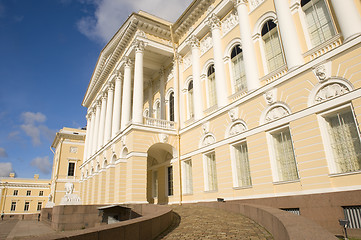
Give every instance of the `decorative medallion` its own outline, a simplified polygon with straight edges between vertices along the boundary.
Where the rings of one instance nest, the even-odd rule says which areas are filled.
[[[230,110],[229,110],[228,114],[230,118],[232,121],[236,121],[238,118],[238,108],[234,108]]]
[[[166,134],[165,134],[161,133],[163,134],[159,134],[159,138],[160,142],[165,143],[169,142],[168,141],[169,136]]]
[[[208,134],[209,132],[210,123],[208,122],[207,122],[202,125],[202,129],[204,134]]]

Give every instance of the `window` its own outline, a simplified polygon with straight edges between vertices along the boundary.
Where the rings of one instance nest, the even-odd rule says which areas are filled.
[[[205,175],[206,179],[205,190],[208,191],[216,191],[217,189],[217,182],[216,165],[216,161],[215,154],[213,151],[212,153],[206,154],[205,157]]]
[[[280,130],[276,131],[271,134],[272,139],[275,163],[276,175],[276,180],[281,181],[290,181],[299,179],[298,174],[294,152],[293,145],[289,128],[287,127]]]
[[[39,191],[39,196],[43,196],[43,191]]]
[[[31,194],[31,190],[27,190],[26,196],[30,196]]]
[[[212,64],[208,69],[207,74],[208,80],[208,84],[209,102],[209,107],[216,105],[217,101],[216,91],[215,72],[214,65]]]
[[[173,194],[173,170],[172,166],[171,166],[167,168],[167,174],[168,190],[168,196],[172,196]]]
[[[169,119],[170,121],[174,121],[174,92],[171,92],[171,93],[169,97]]]
[[[240,45],[236,45],[232,50],[231,54],[231,58],[233,74],[233,78],[234,82],[235,92],[246,90],[247,86],[245,72],[245,68],[244,63],[242,50],[240,47]]]
[[[24,209],[24,211],[28,211],[29,209],[29,202],[25,202]]]
[[[18,190],[14,190],[13,195],[16,196],[18,195]]]
[[[183,194],[192,194],[193,192],[192,172],[192,161],[190,160],[186,160],[182,162],[182,179],[183,185],[182,183]]]
[[[267,63],[268,71],[269,72],[271,72],[277,69],[283,65],[284,65],[284,60],[282,50],[278,33],[277,26],[272,20],[268,20],[263,26],[261,33],[262,38],[264,42],[265,50],[265,55]]]
[[[159,99],[155,104],[155,114],[156,114],[155,118],[157,119],[161,119],[161,105]]]
[[[349,220],[349,224],[348,227],[351,228],[356,228],[360,229],[361,227],[361,206],[346,206],[348,207],[343,207],[344,213],[346,219]]]
[[[156,198],[158,197],[158,173],[157,171],[153,171],[152,180],[152,187],[153,197]]]
[[[309,35],[313,47],[317,46],[321,44],[334,36],[335,32],[327,6],[324,0],[302,0],[301,2],[302,10],[304,11]]]
[[[16,209],[16,202],[12,202],[11,205],[11,211],[15,211]]]
[[[68,176],[74,176],[75,167],[75,163],[73,162],[69,162],[68,165]]]
[[[42,207],[42,202],[38,202],[37,207],[37,211],[41,211]]]
[[[188,85],[188,108],[189,118],[190,118],[194,117],[194,113],[193,96],[193,81],[189,81],[191,82]]]
[[[245,187],[250,186],[252,185],[251,180],[250,170],[249,163],[248,154],[248,150],[246,142],[239,144],[233,146],[234,150],[234,161],[236,180],[236,187]]]
[[[330,168],[332,173],[344,173],[357,171],[361,170],[361,145],[359,133],[359,130],[352,112],[350,108],[345,108],[337,111],[324,116],[328,139],[327,137],[328,152],[330,153],[328,157],[332,159]]]
[[[300,209],[298,208],[282,208],[281,210],[292,213],[296,215],[300,215]]]

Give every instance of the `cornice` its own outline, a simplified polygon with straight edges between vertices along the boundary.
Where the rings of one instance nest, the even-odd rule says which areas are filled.
[[[116,66],[116,64],[121,56],[124,55],[128,45],[139,28],[140,29],[148,33],[167,40],[171,40],[170,25],[161,22],[144,15],[133,13],[128,18],[122,26],[101,52],[83,100],[82,105],[88,108],[91,104],[96,96],[98,91],[100,90],[113,70]]]

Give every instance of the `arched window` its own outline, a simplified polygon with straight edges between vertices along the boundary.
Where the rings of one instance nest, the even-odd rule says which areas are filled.
[[[155,104],[155,112],[156,116],[155,117],[156,119],[160,119],[161,117],[161,108],[160,101],[157,101]]]
[[[231,60],[232,64],[233,76],[235,91],[236,92],[243,90],[246,90],[247,85],[246,84],[245,68],[244,65],[243,54],[242,49],[241,49],[239,44],[234,47],[233,48],[231,54]]]
[[[263,26],[262,28],[261,35],[264,42],[265,50],[265,55],[267,63],[268,71],[269,72],[271,72],[277,69],[283,65],[284,65],[284,60],[282,50],[278,33],[277,26],[272,20],[268,20]]]
[[[208,82],[208,86],[209,102],[209,107],[216,105],[217,101],[216,90],[215,73],[214,65],[212,64],[213,65],[209,66],[207,73]]]
[[[174,92],[171,92],[170,96],[169,94],[169,119],[170,121],[174,121]]]
[[[188,108],[189,118],[190,118],[194,117],[194,113],[193,96],[193,81],[190,81],[188,85],[188,90],[187,88],[188,96]]]
[[[327,6],[324,0],[302,0],[301,3],[302,10],[304,11],[309,35],[311,42],[313,47],[317,46],[331,38],[335,35],[335,30],[331,20],[330,14]]]

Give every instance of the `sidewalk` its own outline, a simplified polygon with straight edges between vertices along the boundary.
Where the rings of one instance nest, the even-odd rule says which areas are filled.
[[[54,233],[55,233],[55,231],[51,229],[51,227],[41,222],[36,221],[32,220],[5,220],[0,222],[0,240],[7,239],[13,239],[17,237],[30,236],[37,236],[45,234]]]

